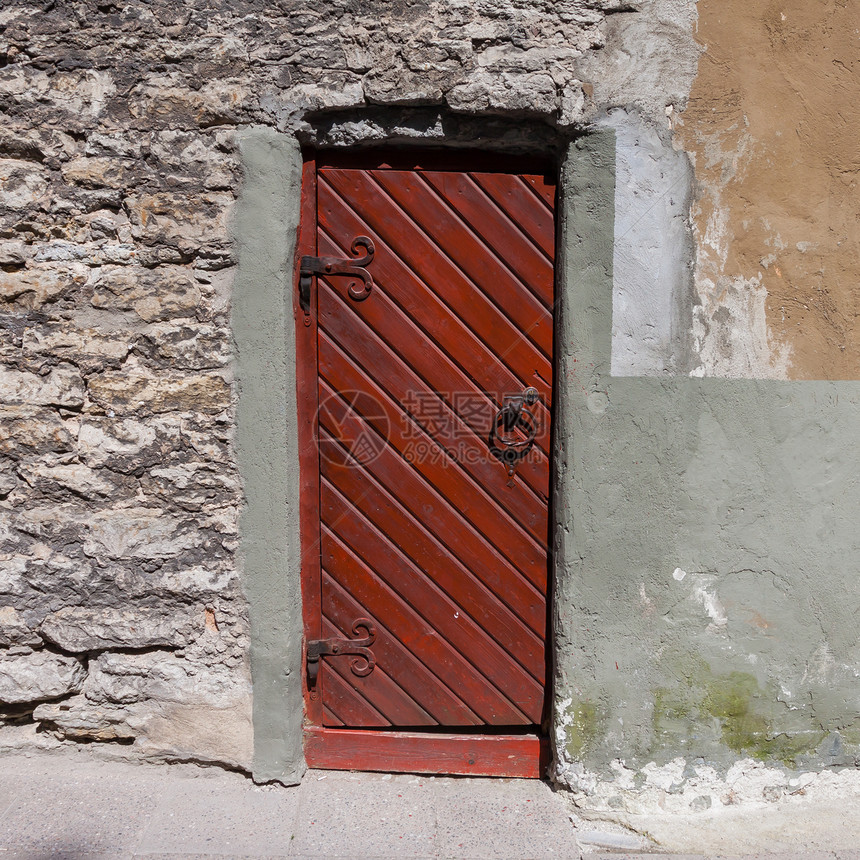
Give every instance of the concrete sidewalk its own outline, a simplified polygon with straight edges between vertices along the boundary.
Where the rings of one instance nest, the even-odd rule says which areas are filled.
[[[310,771],[300,787],[257,786],[239,774],[188,765],[142,765],[98,759],[84,749],[59,754],[0,755],[0,858],[68,860],[75,858],[287,857],[320,860],[370,860],[374,858],[450,858],[507,860],[511,858],[575,858],[598,855],[614,844],[616,852],[634,838],[581,821],[575,828],[565,797],[539,781],[475,779]],[[820,860],[860,858],[860,851],[849,853],[795,843],[794,853],[778,856]],[[641,853],[614,853],[615,860],[649,856]]]

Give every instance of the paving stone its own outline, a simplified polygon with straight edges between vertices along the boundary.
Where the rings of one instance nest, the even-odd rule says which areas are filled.
[[[438,843],[439,855],[446,858],[536,858],[579,858],[579,848],[566,806],[545,783],[534,780],[477,780],[459,781],[444,779],[437,781],[435,788],[438,796]]]
[[[418,858],[436,855],[436,792],[431,780],[409,775],[349,774],[311,772],[303,782],[293,855],[333,858]]]
[[[297,789],[254,785],[243,778],[230,775],[230,779],[205,780],[185,779],[175,782],[165,794],[140,841],[137,851],[140,856],[165,855],[214,854],[236,856],[287,856],[295,835],[295,820],[299,794]]]
[[[28,793],[16,796],[0,820],[0,843],[4,848],[4,857],[18,853],[26,854],[31,860],[35,856],[58,858],[66,856],[87,857],[119,856],[134,849],[157,801],[151,785],[145,780],[138,781],[106,776],[81,778],[59,762],[58,774],[39,780],[31,780]]]

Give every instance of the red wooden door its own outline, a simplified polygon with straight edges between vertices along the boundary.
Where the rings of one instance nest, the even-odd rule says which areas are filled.
[[[307,697],[310,721],[321,727],[428,730],[446,727],[474,732],[482,727],[539,727],[545,710],[548,503],[553,324],[554,184],[544,172],[477,162],[459,172],[428,160],[396,164],[368,158],[363,162],[319,161],[306,167],[302,253],[334,258],[372,257],[366,265],[370,286],[354,273],[316,276],[301,328],[304,370],[300,387],[305,432],[304,491],[315,500],[305,503],[303,569],[308,639],[353,640],[321,658]]]

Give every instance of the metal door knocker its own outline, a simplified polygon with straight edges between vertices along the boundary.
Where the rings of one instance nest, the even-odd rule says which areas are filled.
[[[526,407],[531,407],[539,401],[540,395],[536,388],[528,387],[520,395],[505,395],[503,405],[494,418],[490,429],[489,440],[490,452],[506,466],[509,478],[513,478],[517,465],[529,452],[534,444],[537,431],[536,419]]]

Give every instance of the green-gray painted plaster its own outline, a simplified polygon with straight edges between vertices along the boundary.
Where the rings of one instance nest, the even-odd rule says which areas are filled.
[[[302,751],[301,636],[298,449],[297,432],[295,339],[292,306],[292,270],[300,211],[301,154],[295,139],[266,128],[248,128],[239,135],[245,181],[237,205],[235,226],[238,260],[232,303],[232,323],[236,349],[239,396],[237,415],[236,448],[246,502],[241,518],[240,541],[244,585],[249,604],[251,631],[251,665],[253,685],[254,778],[259,781],[299,782],[305,768]]]
[[[618,757],[632,767],[682,756],[727,765],[742,756],[813,766],[852,762],[860,740],[856,666],[860,664],[855,621],[860,605],[856,581],[860,471],[854,437],[860,416],[860,385],[611,376],[615,136],[601,129],[571,143],[563,169],[556,338],[557,384],[554,472],[553,728],[559,762],[601,771]],[[239,264],[233,308],[240,391],[236,445],[248,502],[242,518],[242,554],[251,615],[256,779],[296,782],[304,769],[301,751],[300,614],[295,352],[290,293],[300,190],[300,153],[294,140],[266,129],[249,129],[240,138],[246,178],[236,217]]]
[[[860,539],[856,513],[860,510],[860,384],[609,376],[612,294],[613,135],[602,131],[585,137],[570,149],[564,171],[559,273],[558,377],[555,473],[555,739],[560,762],[603,772],[614,758],[634,767],[682,756],[727,765],[746,755],[796,766],[854,764],[860,733],[860,689],[857,685]]]

